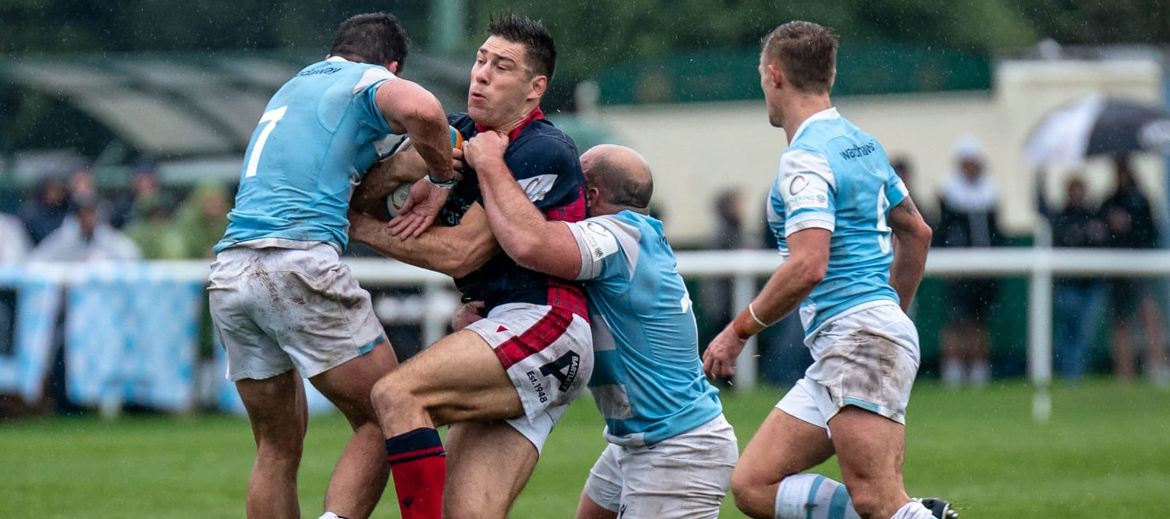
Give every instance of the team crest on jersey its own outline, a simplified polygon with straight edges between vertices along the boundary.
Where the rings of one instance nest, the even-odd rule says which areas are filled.
[[[616,237],[607,229],[603,226],[595,222],[583,221],[574,224],[580,229],[582,238],[588,248],[590,254],[595,262],[618,251],[619,247]]]
[[[518,181],[530,201],[535,202],[543,199],[551,190],[557,178],[556,174],[546,174],[519,180]]]
[[[802,175],[795,175],[792,179],[789,185],[789,195],[795,195],[802,191],[803,189],[807,187],[809,183],[807,178]]]
[[[827,184],[818,178],[811,179],[803,175],[798,174],[788,178],[787,194],[784,198],[785,207],[789,212],[804,209],[828,209]]]

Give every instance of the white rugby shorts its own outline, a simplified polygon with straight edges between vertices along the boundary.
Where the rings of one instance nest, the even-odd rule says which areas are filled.
[[[588,322],[582,317],[562,308],[524,303],[510,303],[494,307],[485,318],[468,325],[465,329],[475,332],[487,342],[496,354],[519,395],[526,416],[507,420],[509,424],[531,441],[539,451],[569,404],[584,390],[593,370],[592,334]]]
[[[212,321],[226,351],[228,380],[265,379],[295,369],[305,378],[313,377],[368,352],[385,339],[384,329],[374,314],[369,293],[360,288],[334,247],[323,243],[303,249],[231,247],[220,252],[212,265],[208,288]]]
[[[613,444],[608,445],[592,468],[583,490],[595,503],[625,519],[714,519],[718,517],[721,503],[729,488],[731,475],[739,457],[738,445],[733,429],[722,414],[714,419],[692,430],[650,446],[625,447]]]
[[[913,323],[895,303],[885,303],[865,308],[830,321],[805,341],[814,359],[804,376],[780,401],[776,407],[797,418],[826,429],[828,421],[847,405],[854,405],[905,425],[905,412],[920,360],[917,331]]]

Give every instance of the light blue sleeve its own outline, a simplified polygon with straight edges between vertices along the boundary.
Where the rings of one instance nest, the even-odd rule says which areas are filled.
[[[353,104],[357,118],[362,124],[371,128],[381,134],[391,134],[395,133],[390,127],[377,105],[376,94],[379,87],[388,81],[397,80],[396,76],[385,69],[380,67],[371,67],[366,70],[354,87],[353,91],[355,98]]]
[[[898,177],[892,168],[888,169],[889,180],[886,184],[886,197],[890,204],[889,207],[895,207],[909,197],[909,192],[903,181]]]
[[[786,151],[782,157],[777,181],[774,188],[776,193],[783,202],[784,214],[784,237],[808,228],[820,228],[833,231],[836,225],[836,189],[834,175],[825,157],[819,153],[801,149]]]
[[[626,235],[624,226],[602,225],[601,220],[605,217],[595,217],[579,222],[571,223],[565,222],[575,237],[580,252],[581,270],[577,277],[578,280],[601,280],[622,277],[630,277],[634,267],[630,263],[631,255],[625,249],[631,246],[637,247],[637,241],[631,236]]]

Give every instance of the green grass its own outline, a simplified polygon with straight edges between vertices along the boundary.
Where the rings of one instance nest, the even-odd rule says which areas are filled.
[[[1053,389],[1053,420],[1037,425],[1030,418],[1031,388],[1015,381],[980,391],[949,392],[926,383],[915,389],[909,412],[905,481],[911,495],[941,495],[961,505],[964,518],[1162,518],[1170,508],[1170,393],[1142,384],[1127,386],[1102,380]],[[0,422],[0,500],[3,516],[49,518],[242,518],[246,482],[253,457],[252,437],[245,419],[216,416],[187,417],[126,417],[109,423],[95,418],[58,418]],[[571,517],[588,470],[603,445],[600,419],[588,398],[574,405],[550,439],[536,473],[514,507],[513,518]],[[300,477],[303,517],[317,518],[327,478],[348,432],[344,420],[335,415],[312,420]],[[744,395],[724,394],[726,411],[743,445],[783,392],[770,390]],[[399,517],[389,497],[375,513],[378,518]],[[722,517],[742,517],[727,500]],[[834,460],[818,471],[837,478]]]

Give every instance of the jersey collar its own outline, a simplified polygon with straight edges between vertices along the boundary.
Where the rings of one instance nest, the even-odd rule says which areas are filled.
[[[331,62],[348,62],[350,61],[340,56],[330,56],[324,61]]]
[[[509,142],[510,141],[514,140],[519,134],[530,122],[544,118],[543,112],[538,105],[519,125],[508,133]],[[475,127],[477,132],[483,132],[489,129],[480,124],[476,123]]]
[[[797,129],[790,142],[795,142],[807,126],[812,122],[820,120],[831,120],[840,118],[839,113],[835,107],[831,107],[820,111],[807,118]]]

